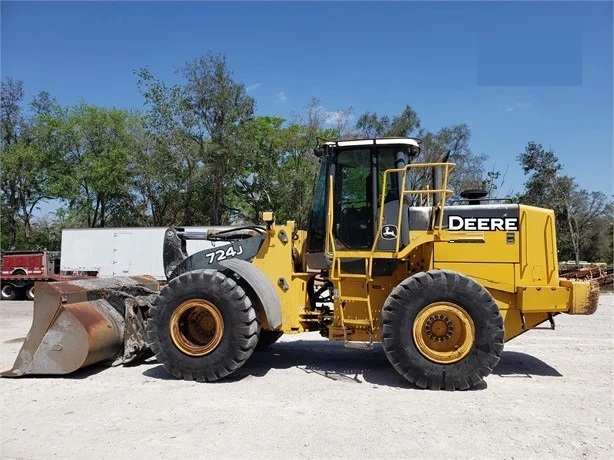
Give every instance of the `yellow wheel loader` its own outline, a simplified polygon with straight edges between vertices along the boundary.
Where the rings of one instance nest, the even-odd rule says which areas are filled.
[[[379,342],[395,370],[421,389],[469,389],[493,371],[501,356],[505,342],[543,323],[553,329],[557,314],[592,314],[598,306],[597,284],[559,279],[554,214],[551,210],[483,198],[485,194],[472,189],[461,195],[467,199],[454,204],[447,180],[454,167],[445,154],[436,163],[413,163],[420,150],[420,140],[409,138],[381,138],[321,143],[314,151],[321,163],[307,231],[298,229],[293,221],[277,224],[271,211],[262,214],[263,225],[217,228],[196,235],[175,227],[167,229],[162,253],[168,283],[159,291],[156,281],[146,278],[118,278],[37,284],[32,328],[13,367],[2,375],[66,374],[95,362],[128,363],[149,352],[176,378],[209,382],[222,379],[240,368],[255,350],[272,344],[283,334],[317,331],[332,341],[342,341],[346,346],[369,349]],[[216,243],[213,248],[187,256],[185,241],[200,238]]]

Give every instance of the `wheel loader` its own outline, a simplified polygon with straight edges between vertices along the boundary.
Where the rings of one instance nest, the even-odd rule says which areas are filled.
[[[466,200],[456,203],[447,182],[455,166],[444,154],[434,163],[417,163],[421,141],[413,138],[380,138],[321,142],[314,151],[320,163],[307,230],[297,228],[294,221],[276,224],[273,212],[261,213],[262,225],[210,228],[196,235],[176,226],[167,229],[162,250],[167,283],[160,289],[156,281],[145,276],[37,284],[32,327],[13,366],[4,376],[65,374],[102,360],[114,365],[131,362],[149,352],[176,378],[206,382],[220,380],[238,370],[256,350],[273,344],[281,335],[315,331],[333,341],[342,341],[346,346],[369,349],[379,342],[394,369],[418,388],[460,390],[471,388],[492,372],[499,360],[506,342],[533,328],[554,328],[557,314],[594,314],[599,293],[596,283],[559,279],[554,211],[504,201],[484,200],[484,193],[474,190],[461,194]],[[215,247],[187,256],[185,241],[205,238]]]

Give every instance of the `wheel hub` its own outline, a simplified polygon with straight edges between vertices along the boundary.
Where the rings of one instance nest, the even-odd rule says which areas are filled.
[[[451,338],[454,330],[453,322],[446,315],[433,315],[426,320],[425,331],[429,339],[435,341],[442,342]]]
[[[459,305],[447,302],[436,302],[425,307],[417,314],[413,327],[413,333],[414,341],[418,349],[427,359],[438,363],[449,364],[459,361],[468,355],[472,348],[475,341],[475,327],[472,319],[468,313]]]
[[[216,306],[209,302],[203,299],[191,299],[184,302],[176,308],[171,317],[170,322],[170,333],[171,339],[175,346],[183,353],[189,356],[196,357],[204,356],[212,352],[219,344],[223,336],[224,328],[224,323],[222,315]]]

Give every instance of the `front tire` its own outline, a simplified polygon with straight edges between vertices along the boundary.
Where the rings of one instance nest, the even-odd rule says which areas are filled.
[[[252,353],[258,341],[259,327],[255,310],[250,300],[244,291],[234,280],[215,270],[198,270],[189,272],[171,280],[162,291],[150,309],[147,324],[147,334],[148,342],[158,361],[175,377],[190,380],[213,382],[227,376],[242,366]]]
[[[503,348],[504,337],[503,320],[496,302],[485,288],[470,278],[457,272],[442,270],[433,270],[417,274],[403,281],[391,292],[382,309],[382,344],[387,357],[397,371],[412,383],[421,388],[454,390],[458,389],[465,390],[481,382],[484,377],[490,374],[499,361]]]

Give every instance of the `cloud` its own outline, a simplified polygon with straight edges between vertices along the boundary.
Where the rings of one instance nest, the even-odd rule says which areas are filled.
[[[284,91],[281,91],[275,94],[275,95],[277,102],[284,102],[287,100],[287,96],[285,95]]]
[[[324,124],[334,126],[342,126],[353,120],[354,116],[351,114],[352,110],[351,108],[344,110],[331,111],[326,109],[323,105],[320,104],[315,108],[317,112],[319,117]]]
[[[505,107],[505,111],[509,113],[510,112],[517,110],[525,109],[529,108],[532,104],[531,102],[518,102],[512,105],[509,105]]]
[[[324,123],[330,125],[345,124],[351,116],[348,116],[347,112],[337,111],[323,111],[324,119]]]
[[[246,87],[246,91],[248,92],[253,91],[257,89],[261,86],[261,83],[256,83],[251,85],[250,85]]]

